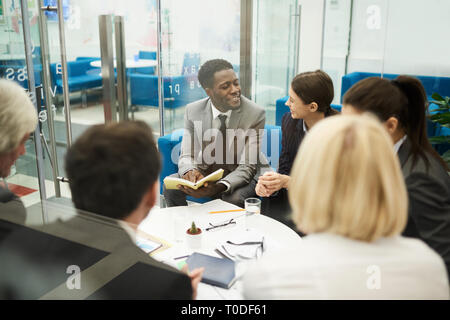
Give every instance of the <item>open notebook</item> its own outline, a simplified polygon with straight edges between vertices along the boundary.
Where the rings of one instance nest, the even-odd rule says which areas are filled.
[[[223,176],[224,169],[219,169],[214,172],[203,178],[195,183],[192,182],[181,178],[169,177],[164,178],[164,182],[166,189],[170,190],[171,189],[177,189],[177,185],[181,185],[189,187],[195,190],[196,190],[202,186],[203,186],[205,182],[216,181],[220,180]]]

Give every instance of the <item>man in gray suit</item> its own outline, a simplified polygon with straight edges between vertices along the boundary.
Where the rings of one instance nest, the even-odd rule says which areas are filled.
[[[22,87],[12,81],[2,79],[0,82],[0,178],[6,178],[10,173],[11,167],[19,157],[25,153],[25,144],[29,137],[36,127],[37,123],[37,113],[30,99]],[[0,186],[0,219],[23,224],[25,222],[26,212],[21,200],[6,188]],[[2,237],[2,232],[0,232],[0,240]]]
[[[181,153],[178,164],[178,173],[173,175],[194,182],[219,169],[223,169],[224,173],[222,179],[214,183],[208,183],[196,190],[182,186],[178,186],[179,190],[169,190],[164,188],[164,196],[168,206],[181,206],[186,205],[186,195],[198,198],[206,197],[219,198],[242,207],[246,198],[254,195],[255,182],[253,178],[258,167],[261,140],[265,122],[265,110],[241,95],[239,80],[230,63],[221,59],[214,59],[203,64],[198,73],[198,78],[208,97],[187,105],[185,113],[185,128],[181,148]]]

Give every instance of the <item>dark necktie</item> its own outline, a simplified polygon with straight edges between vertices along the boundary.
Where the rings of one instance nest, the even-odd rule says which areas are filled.
[[[221,163],[225,164],[226,160],[226,151],[227,147],[226,134],[226,123],[227,115],[222,114],[218,116],[218,117],[220,121],[220,126],[219,130],[222,136],[223,148],[222,147],[223,162]]]

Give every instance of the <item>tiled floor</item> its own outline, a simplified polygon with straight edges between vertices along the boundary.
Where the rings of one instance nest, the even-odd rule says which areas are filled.
[[[25,207],[29,207],[35,204],[40,202],[40,195],[37,177],[28,176],[19,173],[9,178],[8,178],[7,182],[19,185],[37,190],[37,191],[21,197],[22,202],[24,203]],[[45,180],[45,186],[47,198],[55,197],[55,191],[53,181]],[[69,187],[67,183],[60,183],[61,196],[70,199],[71,195]]]

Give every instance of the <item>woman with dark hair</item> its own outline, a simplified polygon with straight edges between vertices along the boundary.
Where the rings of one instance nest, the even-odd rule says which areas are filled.
[[[446,264],[448,273],[450,269],[450,178],[447,165],[432,147],[429,142],[426,131],[426,117],[427,103],[426,94],[422,84],[418,79],[408,76],[399,76],[394,80],[390,81],[382,78],[367,78],[355,84],[343,97],[343,114],[370,112],[375,114],[383,123],[391,137],[401,165],[409,197],[409,209],[408,222],[403,235],[422,239],[432,248],[442,256]]]
[[[334,90],[332,81],[328,74],[319,69],[315,71],[302,73],[295,76],[291,83],[289,90],[289,98],[286,104],[290,109],[290,112],[285,114],[282,119],[282,148],[279,163],[278,172],[267,172],[259,177],[255,190],[258,196],[262,197],[262,213],[287,224],[292,225],[289,218],[291,209],[289,205],[287,194],[290,178],[290,172],[296,155],[300,145],[306,133],[319,121],[331,115],[339,114],[337,110],[331,108],[331,103],[334,97]]]

